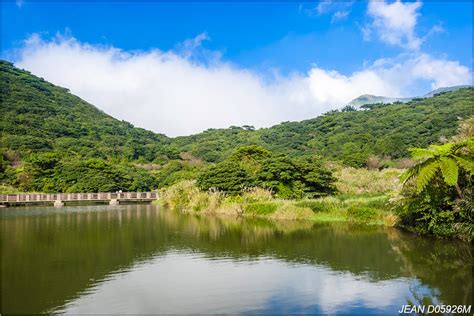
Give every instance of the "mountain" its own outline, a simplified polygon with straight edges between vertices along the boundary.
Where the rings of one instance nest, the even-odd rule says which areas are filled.
[[[259,145],[273,152],[294,156],[318,154],[327,159],[338,160],[353,166],[362,166],[369,156],[389,157],[393,160],[409,156],[407,149],[411,147],[425,147],[432,143],[439,142],[439,138],[455,136],[460,121],[474,115],[474,89],[470,87],[428,98],[412,100],[406,103],[378,104],[368,107],[366,111],[332,111],[315,118],[299,122],[285,122],[272,127],[255,130],[239,127],[224,129],[211,129],[199,134],[172,139],[181,151],[189,152],[194,156],[210,162],[218,161],[229,155],[236,147],[249,144]]]
[[[148,190],[156,187],[156,180],[148,171],[137,166],[135,162],[157,160],[165,161],[176,156],[169,147],[171,140],[166,136],[134,127],[130,123],[117,120],[76,96],[72,95],[67,89],[56,86],[23,70],[18,69],[8,62],[0,61],[0,84],[1,106],[0,131],[2,135],[0,145],[0,182],[5,193],[14,191],[65,192],[129,191]]]
[[[456,91],[460,89],[471,87],[468,85],[459,85],[455,86],[439,88],[421,96],[409,97],[401,98],[403,97],[392,97],[378,96],[367,94],[362,95],[354,99],[345,106],[353,107],[357,109],[364,105],[369,104],[385,103],[384,104],[399,102],[405,103],[417,98],[426,98],[435,96],[437,94]]]
[[[443,93],[456,91],[460,89],[472,87],[473,86],[467,85],[460,85],[456,86],[446,87],[439,88],[428,93],[422,96],[425,98],[430,97],[432,97],[438,94]]]
[[[368,105],[365,111],[332,111],[315,118],[299,122],[285,122],[272,127],[255,130],[250,126],[210,129],[195,135],[172,138],[136,127],[129,123],[115,119],[61,87],[56,86],[26,71],[18,69],[8,62],[0,61],[0,84],[1,106],[0,131],[2,135],[0,145],[0,183],[12,190],[49,192],[72,192],[130,190],[147,190],[172,183],[182,178],[192,178],[210,163],[222,161],[240,146],[257,145],[280,155],[295,157],[320,155],[323,159],[339,161],[346,165],[358,167],[363,166],[370,156],[377,156],[391,164],[407,156],[409,147],[425,147],[429,144],[438,142],[440,138],[455,135],[460,121],[474,115],[474,89],[461,87],[455,91],[439,93],[431,97],[415,99],[406,103]]]
[[[138,128],[127,122],[118,120],[108,115],[87,102],[72,94],[67,89],[56,86],[23,70],[18,69],[8,62],[0,61],[0,93],[2,98],[1,107],[2,115],[0,129],[2,134],[1,147],[16,150],[23,155],[33,151],[58,151],[88,157],[123,157],[130,160],[142,159],[147,160],[152,160],[159,156],[166,156],[166,145],[170,143],[170,139],[164,135]]]
[[[407,102],[413,99],[414,98],[394,98],[390,97],[378,96],[368,94],[364,94],[354,99],[345,106],[351,106],[355,108],[359,108],[363,105],[369,104],[386,103],[403,102]]]

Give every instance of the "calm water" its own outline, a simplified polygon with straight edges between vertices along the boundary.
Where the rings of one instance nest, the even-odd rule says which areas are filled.
[[[472,304],[472,250],[470,244],[436,241],[416,237],[391,229],[340,224],[319,224],[307,222],[285,222],[185,215],[150,205],[98,206],[52,208],[17,208],[1,209],[2,290],[1,313],[141,313],[375,313],[396,314],[402,304],[416,303]]]

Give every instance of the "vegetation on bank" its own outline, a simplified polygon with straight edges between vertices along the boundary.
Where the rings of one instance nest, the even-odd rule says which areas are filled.
[[[403,174],[402,179],[404,183],[403,188],[395,205],[395,210],[400,218],[400,225],[405,228],[424,235],[433,235],[441,237],[455,237],[472,241],[474,232],[473,201],[474,159],[474,138],[471,137],[467,139],[455,141],[441,145],[432,145],[427,149],[415,148],[411,149],[412,157],[420,162]]]
[[[396,169],[375,170],[333,167],[337,182],[322,164],[312,164],[319,167],[315,172],[328,172],[328,177],[320,178],[318,184],[305,184],[313,188],[287,194],[279,194],[278,188],[287,186],[296,188],[300,185],[297,168],[292,169],[295,176],[293,180],[286,168],[276,170],[270,182],[258,181],[260,173],[265,172],[265,165],[275,166],[273,159],[280,160],[262,149],[255,146],[237,149],[230,159],[234,159],[232,164],[224,161],[219,172],[215,172],[215,167],[211,167],[201,173],[197,181],[184,181],[162,190],[162,203],[174,209],[194,213],[220,213],[241,216],[264,217],[280,219],[309,219],[321,221],[353,221],[372,224],[396,225],[420,234],[441,237],[453,237],[469,241],[473,239],[472,197],[474,169],[474,139],[472,135],[472,118],[462,125],[459,135],[442,145],[431,145],[428,149],[418,148],[409,149],[415,164],[401,175],[402,170]],[[258,160],[263,156],[271,161]],[[249,169],[254,177],[248,176]],[[261,187],[253,187],[256,183]]]
[[[404,171],[399,169],[377,170],[346,168],[331,166],[335,169],[337,194],[315,198],[308,197],[285,199],[279,196],[269,188],[254,188],[243,187],[237,194],[233,192],[229,193],[213,189],[204,190],[199,188],[195,180],[182,181],[161,191],[159,203],[174,209],[195,214],[230,214],[236,216],[265,217],[277,219],[303,219],[321,221],[350,221],[371,224],[381,224],[391,226],[395,224],[396,218],[391,211],[390,198],[400,187],[398,177]],[[363,180],[358,182],[354,177]]]
[[[288,200],[275,197],[270,190],[259,188],[244,189],[240,195],[228,195],[220,191],[212,190],[205,192],[200,190],[194,181],[184,181],[162,190],[159,203],[174,209],[195,214],[223,214],[236,216],[263,217],[274,219],[285,219],[296,220],[300,219],[322,221],[350,221],[368,224],[382,224],[391,226],[395,224],[396,218],[388,209],[388,198],[384,196],[331,196],[315,199]]]

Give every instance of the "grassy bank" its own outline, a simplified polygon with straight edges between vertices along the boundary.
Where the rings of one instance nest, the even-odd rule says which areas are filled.
[[[395,225],[397,218],[390,212],[388,204],[389,196],[376,190],[356,194],[351,192],[343,191],[340,195],[324,197],[317,199],[287,200],[275,198],[269,190],[258,188],[247,189],[237,196],[228,196],[218,191],[203,192],[198,189],[193,181],[184,181],[161,191],[160,203],[171,208],[190,213],[201,214],[225,214],[237,216],[256,217],[261,217],[273,219],[283,219],[294,220],[299,219],[319,221],[347,221],[390,226]]]

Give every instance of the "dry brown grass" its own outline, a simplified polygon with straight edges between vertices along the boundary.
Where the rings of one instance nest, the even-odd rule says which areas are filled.
[[[343,168],[339,170],[336,170],[335,175],[337,178],[336,186],[339,192],[343,194],[383,194],[395,192],[401,189],[401,184],[399,178],[399,176],[405,171],[401,169],[389,168],[380,171],[375,170],[348,168]]]

